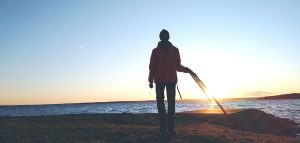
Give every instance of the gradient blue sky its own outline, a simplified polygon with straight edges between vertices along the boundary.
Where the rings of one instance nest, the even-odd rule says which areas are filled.
[[[182,64],[189,67],[197,73],[207,84],[211,93],[218,97],[236,97],[257,96],[295,92],[300,92],[300,0],[243,0],[217,0],[171,1],[121,0],[117,1],[93,0],[25,0],[0,0],[0,104],[34,104],[131,100],[144,100],[155,99],[154,92],[150,95],[147,81],[149,60],[151,52],[159,40],[158,35],[163,28],[167,29],[171,35],[170,41],[180,49]],[[184,98],[201,98],[201,93],[197,86],[187,74],[179,73],[179,82]]]

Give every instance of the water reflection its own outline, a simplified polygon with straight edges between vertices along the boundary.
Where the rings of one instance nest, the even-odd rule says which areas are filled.
[[[157,113],[156,105],[156,101],[149,101],[145,102],[128,102],[106,103],[94,103],[72,104],[46,105],[15,106],[0,106],[0,116],[15,116],[48,115],[74,114],[89,113]],[[259,109],[272,114],[279,117],[291,119],[300,124],[300,100],[291,100],[287,99],[283,100],[248,100],[244,99],[242,100],[227,100],[221,101],[222,106],[226,109],[246,109],[250,108]],[[201,101],[178,101],[176,104],[176,112],[181,112],[198,110],[209,109],[207,112],[218,112],[220,111],[218,107],[215,102]]]

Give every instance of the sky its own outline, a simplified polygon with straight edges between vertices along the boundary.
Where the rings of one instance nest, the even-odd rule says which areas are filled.
[[[226,0],[195,0],[179,1],[110,0],[0,0],[0,105],[69,103],[119,101],[155,100],[155,90],[148,87],[149,62],[152,49],[156,47],[159,37],[159,32],[163,29],[167,29],[170,33],[170,41],[180,50],[182,64],[193,70],[207,86],[210,95],[219,98],[256,97],[296,92],[300,92],[300,1],[296,0]],[[178,73],[178,84],[184,99],[200,99],[205,97],[191,77],[184,73]]]

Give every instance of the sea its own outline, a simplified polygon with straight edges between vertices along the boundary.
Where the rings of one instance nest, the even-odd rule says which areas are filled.
[[[135,114],[140,113],[157,113],[156,101],[131,101],[129,102],[108,102],[86,103],[61,104],[41,105],[28,105],[6,106],[0,106],[0,116],[37,116],[52,115],[75,114],[80,114],[87,113],[85,114],[104,113],[131,113]],[[293,99],[271,100],[244,99],[233,99],[231,100],[221,100],[219,101],[225,110],[228,109],[258,109],[274,115],[278,117],[285,118],[295,121],[300,126],[300,99]],[[218,108],[217,105],[205,100],[177,100],[175,108],[176,112],[181,112],[198,110],[207,109]],[[167,109],[167,103],[166,106]]]

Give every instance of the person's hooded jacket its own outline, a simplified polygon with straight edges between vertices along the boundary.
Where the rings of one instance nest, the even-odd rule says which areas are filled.
[[[181,65],[181,61],[180,57],[179,50],[168,41],[160,41],[157,47],[152,50],[149,67],[150,70],[148,78],[149,82],[170,82],[177,83],[177,72],[175,71],[184,72],[189,72],[189,69]]]

